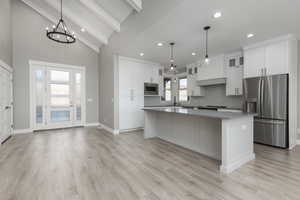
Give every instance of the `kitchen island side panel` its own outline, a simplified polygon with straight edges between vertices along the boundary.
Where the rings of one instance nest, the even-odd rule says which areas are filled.
[[[145,138],[157,137],[167,141],[208,156],[221,161],[221,137],[221,119],[210,118],[172,113],[157,112],[145,111]]]

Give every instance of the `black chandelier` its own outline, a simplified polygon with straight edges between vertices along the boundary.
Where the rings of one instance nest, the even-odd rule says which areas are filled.
[[[67,26],[63,19],[62,4],[62,0],[61,0],[60,4],[61,6],[60,19],[56,26],[54,25],[51,27],[53,28],[50,32],[48,26],[46,29],[47,33],[46,34],[48,38],[54,41],[61,43],[68,44],[75,43],[76,41],[76,37],[74,32],[72,33],[68,30]]]

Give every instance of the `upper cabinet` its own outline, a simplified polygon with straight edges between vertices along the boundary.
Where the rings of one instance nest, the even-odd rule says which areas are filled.
[[[281,42],[280,42],[266,46],[265,51],[265,64],[266,72],[268,75],[272,75],[289,73],[288,64],[288,53],[289,55],[288,41],[283,41]]]
[[[257,44],[249,46],[244,48],[244,62],[245,60],[244,69],[244,78],[264,76],[271,75],[282,74],[286,74],[291,72],[291,66],[290,58],[293,56],[296,43],[296,39],[292,36],[288,36],[279,38],[267,41]]]
[[[203,87],[197,86],[198,66],[191,65],[187,67],[187,82],[188,96],[204,96],[205,94],[205,89]]]
[[[263,67],[264,69],[265,57],[265,48],[263,47],[259,47],[259,48],[244,50],[244,78],[261,76],[262,72]]]
[[[224,58],[224,55],[219,55],[221,56],[218,56],[210,58],[210,62],[208,64],[204,64],[202,61],[202,64],[199,63],[197,79],[201,81],[202,80],[207,80],[214,79],[225,78]]]
[[[241,51],[236,53],[228,55],[225,56],[226,84],[226,96],[239,96],[243,94],[243,71],[244,59]]]

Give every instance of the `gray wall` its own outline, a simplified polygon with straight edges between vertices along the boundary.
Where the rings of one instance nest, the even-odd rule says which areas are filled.
[[[0,3],[0,50],[0,60],[4,61],[4,62],[12,67],[12,46],[11,27],[11,0],[1,0]]]
[[[114,123],[114,55],[109,45],[106,46],[100,50],[99,59],[99,93],[100,97],[99,104],[99,122],[111,128],[115,128]]]
[[[45,27],[51,25],[51,22],[39,15],[39,14],[19,0],[12,0],[13,38],[13,55],[14,77],[14,121],[16,129],[25,129],[30,127],[29,112],[29,60],[34,60],[57,63],[85,66],[86,68],[86,97],[94,100],[91,102],[87,102],[87,123],[91,123],[98,122],[98,102],[99,92],[98,73],[98,53],[89,48],[79,41],[71,45],[63,45],[52,41],[46,38],[45,31]]]

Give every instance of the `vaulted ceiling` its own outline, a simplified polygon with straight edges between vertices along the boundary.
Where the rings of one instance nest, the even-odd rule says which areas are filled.
[[[140,12],[142,9],[142,0],[63,0],[63,15],[69,27],[69,29],[75,32],[78,39],[96,51],[98,51],[101,46],[107,44],[110,37],[114,32],[120,32],[121,23],[133,12]],[[60,0],[21,0],[25,3],[41,14],[43,16],[47,18],[54,24],[58,23],[60,8]],[[81,30],[84,29],[84,32]]]
[[[110,40],[109,44],[113,51],[121,55],[131,57],[144,59],[165,64],[169,63],[170,49],[168,43],[172,41],[176,42],[174,52],[176,64],[180,67],[204,58],[205,52],[205,34],[203,30],[204,26],[209,25],[212,27],[209,33],[209,56],[233,52],[237,50],[241,50],[243,46],[291,33],[300,38],[300,11],[300,0],[145,0],[143,3],[143,11],[135,15],[130,15],[122,25],[122,29],[120,34],[114,34]],[[212,15],[217,11],[222,12],[222,17],[215,19]],[[253,33],[255,37],[247,38],[248,33]],[[161,47],[156,46],[159,41],[165,45]],[[142,58],[139,53],[145,53]],[[191,54],[195,52],[195,57]]]

